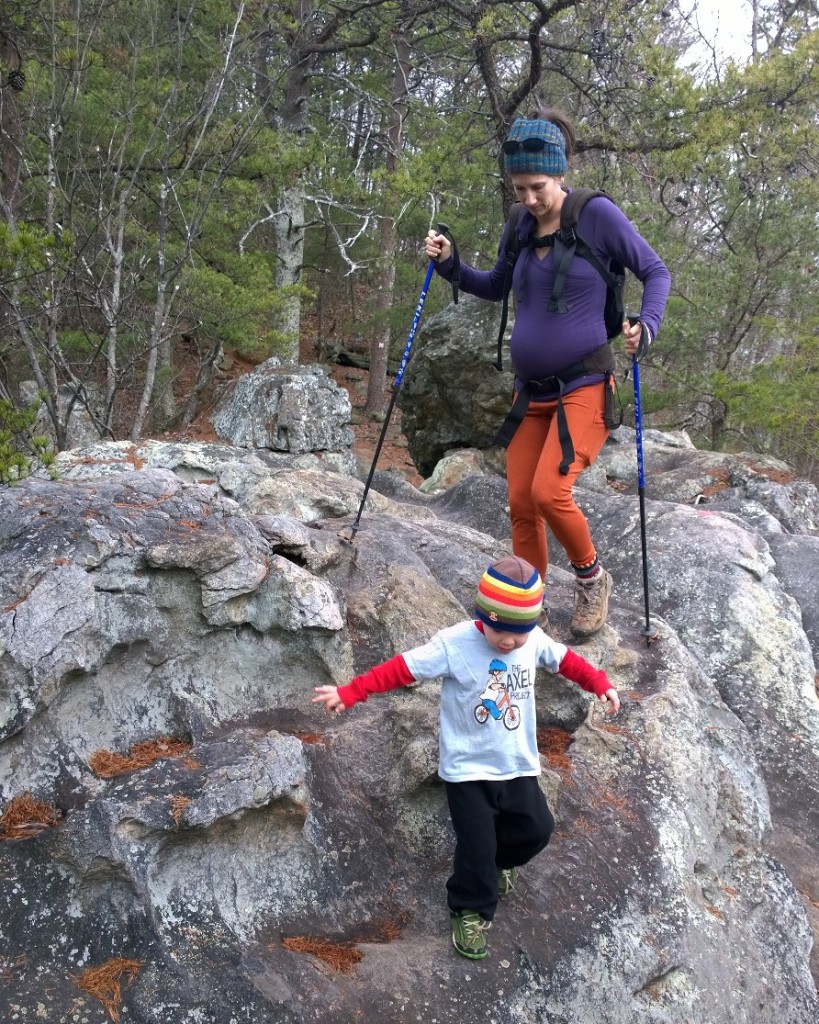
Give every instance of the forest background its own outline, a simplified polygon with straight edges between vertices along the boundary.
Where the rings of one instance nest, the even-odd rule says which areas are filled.
[[[747,61],[729,62],[698,29],[697,0],[514,0],[300,0],[288,3],[232,0],[22,0],[0,3],[0,440],[23,446],[35,406],[44,401],[60,448],[73,404],[87,406],[102,437],[137,439],[194,421],[227,358],[325,361],[340,349],[360,353],[370,367],[366,411],[380,414],[426,270],[421,241],[430,226],[446,220],[470,264],[491,267],[509,197],[500,169],[499,148],[510,122],[542,99],[567,111],[578,127],[580,151],[568,183],[605,188],[669,265],[674,280],[662,332],[642,366],[643,413],[652,426],[688,430],[699,447],[761,451],[786,459],[801,474],[819,482],[819,303],[817,209],[819,205],[819,13],[815,0],[740,0],[731,27],[747,44]],[[447,285],[430,289],[425,316],[452,299]],[[639,309],[639,285],[631,279],[626,306]]]

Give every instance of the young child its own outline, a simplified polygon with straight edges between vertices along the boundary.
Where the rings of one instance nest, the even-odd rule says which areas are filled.
[[[543,597],[543,581],[531,564],[516,556],[505,556],[489,566],[479,583],[475,611],[477,618],[439,631],[427,644],[392,658],[341,687],[318,686],[313,701],[324,703],[327,711],[339,713],[370,696],[429,678],[443,677],[440,706],[439,773],[445,784],[450,814],[456,837],[453,871],[446,885],[455,949],[464,956],[476,960],[486,956],[486,931],[492,922],[499,896],[506,896],[516,885],[517,871],[548,844],[555,823],[537,779],[541,771],[537,745],[534,688],[536,667],[541,666],[564,676],[608,703],[608,714],[619,710],[619,696],[604,672],[544,633],[537,624]]]

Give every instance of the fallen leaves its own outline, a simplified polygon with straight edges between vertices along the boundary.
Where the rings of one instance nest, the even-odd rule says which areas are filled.
[[[567,752],[573,740],[572,733],[558,727],[537,728],[537,744],[539,752],[545,757],[550,767],[559,773],[563,778],[570,776],[572,769],[572,761]]]
[[[120,1018],[119,1008],[122,997],[122,979],[125,974],[125,984],[131,983],[142,967],[141,961],[122,958],[114,958],[97,967],[88,969],[81,976],[71,978],[78,987],[101,1002],[113,1021],[119,1022]]]
[[[362,953],[349,943],[334,943],[324,939],[301,936],[282,938],[282,945],[292,951],[310,954],[321,960],[336,971],[344,973],[349,972],[355,964],[362,960]]]
[[[148,767],[161,759],[178,757],[190,751],[192,744],[176,737],[161,737],[156,739],[134,745],[126,755],[99,750],[95,751],[88,760],[89,765],[97,776],[108,779],[133,771]]]
[[[56,825],[61,821],[63,816],[60,810],[37,800],[28,792],[13,798],[8,804],[0,817],[0,840],[11,839],[19,840],[28,838]]]

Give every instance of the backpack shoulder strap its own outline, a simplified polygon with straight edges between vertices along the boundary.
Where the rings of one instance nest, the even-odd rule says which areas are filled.
[[[567,196],[561,208],[560,230],[564,243],[570,244],[581,212],[590,199],[598,197],[610,198],[605,191],[582,187],[573,189]]]
[[[508,318],[508,300],[511,289],[513,271],[520,250],[520,246],[517,234],[517,229],[520,218],[525,206],[520,202],[512,204],[509,210],[503,234],[505,241],[504,253],[505,257],[505,267],[502,297],[501,319],[498,333],[496,368],[502,371],[502,346]]]
[[[561,208],[561,228],[555,240],[553,255],[555,270],[555,284],[547,307],[553,312],[566,312],[568,308],[563,293],[565,278],[572,260],[575,254],[587,260],[601,276],[609,288],[622,291],[622,280],[608,270],[586,242],[577,234],[576,227],[581,211],[589,200],[596,197],[610,198],[605,191],[588,188],[577,188],[567,195]]]
[[[503,234],[506,240],[505,245],[505,252],[507,264],[511,261],[511,266],[513,267],[520,249],[520,245],[517,235],[517,229],[520,218],[525,208],[523,203],[517,202],[511,205],[508,212]]]

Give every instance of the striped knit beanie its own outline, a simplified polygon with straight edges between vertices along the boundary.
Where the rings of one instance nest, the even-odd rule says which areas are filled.
[[[539,574],[528,562],[516,556],[505,556],[488,567],[479,584],[475,610],[477,618],[485,624],[498,630],[519,633],[529,632],[534,628],[541,612],[543,593],[543,584]]]
[[[568,167],[564,137],[559,127],[550,121],[536,119],[532,120],[518,119],[512,123],[503,146],[505,172],[510,174],[521,173],[541,174],[556,176],[566,174]]]

